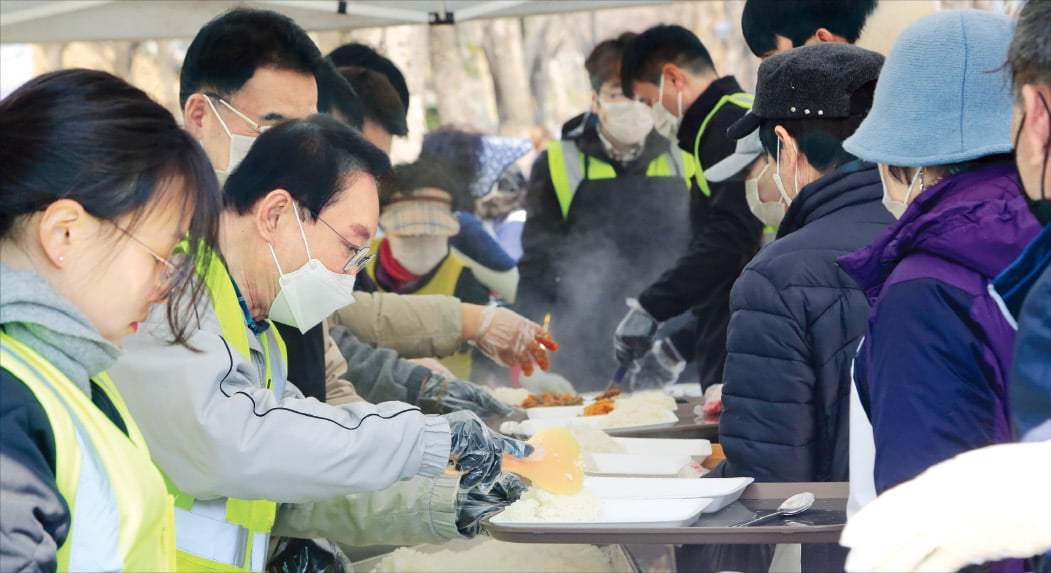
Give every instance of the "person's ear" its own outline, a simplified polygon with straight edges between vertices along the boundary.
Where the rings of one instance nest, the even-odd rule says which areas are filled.
[[[830,42],[849,43],[845,37],[834,33],[827,29],[822,27],[817,30],[810,40],[806,42],[806,46],[815,43],[826,43]]]
[[[1047,89],[1042,90],[1034,85],[1028,84],[1023,86],[1021,92],[1024,117],[1024,124],[1018,139],[1027,139],[1026,148],[1039,151],[1042,159],[1044,152],[1051,144],[1051,112],[1047,106],[1051,106],[1051,90]]]
[[[74,257],[74,251],[80,246],[80,241],[87,235],[89,225],[96,222],[87,213],[80,203],[71,199],[59,199],[48,206],[40,217],[37,227],[37,236],[44,254],[55,267],[63,269]]]
[[[269,243],[273,243],[278,231],[280,221],[282,217],[295,216],[291,205],[293,201],[290,193],[283,189],[275,189],[259,200],[253,209],[255,214],[257,228],[262,238]]]
[[[683,91],[686,87],[686,75],[679,67],[671,63],[666,63],[662,68],[662,73],[665,77],[665,85],[672,88],[676,91]]]
[[[778,125],[773,129],[780,142],[780,165],[791,165],[795,166],[799,158],[800,154],[797,142],[787,130],[782,125]]]
[[[210,112],[207,100],[207,96],[199,93],[194,93],[187,100],[183,112],[185,129],[193,136],[198,139],[202,138],[204,117]]]
[[[592,90],[591,95],[591,112],[596,115],[598,115],[600,110],[599,103],[599,97],[596,91]]]

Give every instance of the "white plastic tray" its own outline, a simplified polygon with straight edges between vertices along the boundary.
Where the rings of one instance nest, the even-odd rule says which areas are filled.
[[[583,413],[584,405],[578,405],[576,406],[553,406],[535,407],[524,409],[529,420],[560,418],[573,418],[578,416]]]
[[[681,469],[692,461],[691,455],[655,455],[611,454],[595,453],[590,455],[590,462],[585,462],[585,472],[590,475],[650,476],[676,476]]]
[[[614,437],[613,441],[624,449],[623,453],[639,455],[690,455],[697,461],[701,461],[712,453],[711,441],[704,439],[671,439],[649,438],[630,438]]]
[[[753,478],[636,478],[587,476],[584,485],[597,497],[605,499],[631,498],[636,499],[668,499],[709,498],[713,502],[704,509],[704,513],[713,513],[732,503],[738,499],[746,487],[753,482]]]
[[[704,498],[695,499],[599,499],[600,511],[598,519],[591,521],[551,521],[535,522],[511,521],[503,518],[503,512],[497,513],[489,519],[490,523],[509,528],[518,528],[539,531],[549,527],[582,529],[640,527],[670,527],[685,526],[694,522],[711,500]]]

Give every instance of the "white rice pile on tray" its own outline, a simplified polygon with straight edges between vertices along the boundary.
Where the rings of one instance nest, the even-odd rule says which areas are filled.
[[[520,544],[491,540],[487,540],[462,551],[445,550],[425,552],[410,548],[399,548],[382,560],[372,571],[376,573],[431,572],[459,572],[516,573],[520,572],[569,573],[579,572],[612,573],[616,571],[611,548],[591,545],[565,544]]]
[[[675,399],[660,391],[650,391],[633,394],[634,395],[616,400],[614,410],[608,415],[597,417],[596,427],[601,428],[655,424],[677,419],[673,412],[676,408]]]
[[[634,393],[626,397],[622,397],[616,401],[616,408],[622,408],[626,403],[630,407],[643,407],[647,406],[655,408],[661,408],[673,411],[677,409],[675,398],[667,394],[662,390],[654,390]]]
[[[599,429],[588,426],[576,425],[570,425],[569,430],[577,441],[583,453],[604,453],[615,454],[626,453],[624,447],[616,442],[609,434]]]
[[[492,394],[500,401],[515,407],[520,407],[523,402],[529,395],[529,391],[523,388],[498,387],[492,390]]]
[[[529,490],[516,501],[510,505],[500,514],[502,519],[518,522],[584,522],[597,520],[600,513],[600,502],[589,489],[585,488],[576,494],[570,495],[557,495],[535,487]]]

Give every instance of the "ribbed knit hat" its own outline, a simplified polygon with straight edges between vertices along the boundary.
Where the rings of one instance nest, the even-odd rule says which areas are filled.
[[[981,10],[951,10],[923,17],[904,30],[892,48],[878,81],[871,111],[855,133],[843,143],[844,150],[864,160],[898,166],[944,165],[1012,151],[1010,128],[1014,101],[1010,77],[1004,66],[1014,29],[1014,18]]]

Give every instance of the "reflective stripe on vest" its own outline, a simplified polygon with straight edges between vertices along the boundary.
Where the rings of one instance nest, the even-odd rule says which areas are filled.
[[[695,161],[695,169],[698,186],[705,195],[710,197],[711,193],[708,183],[704,176],[703,167],[700,162],[699,153],[699,147],[701,139],[710,121],[719,110],[727,103],[731,103],[745,109],[751,109],[754,100],[754,96],[745,92],[737,92],[739,93],[730,94],[723,96],[705,118],[702,123],[696,136],[693,156]]]
[[[617,177],[615,169],[608,163],[585,155],[572,140],[552,141],[547,146],[549,172],[564,222],[567,218],[575,194],[581,182],[587,180],[613,179]],[[678,149],[678,153],[667,152],[662,154],[649,163],[646,174],[647,177],[663,177],[678,176],[684,178],[688,190],[695,171],[695,161],[685,152]],[[579,155],[579,161],[566,161],[565,156]]]
[[[466,266],[462,260],[450,252],[438,269],[425,284],[420,285],[411,295],[427,295],[432,294],[454,296],[457,285]],[[471,349],[459,351],[438,361],[447,368],[459,379],[466,380],[470,378],[472,363]],[[376,277],[376,265],[380,257],[374,257],[365,268],[379,292],[390,292],[381,285]],[[370,245],[371,252],[378,253],[382,239],[374,239]]]
[[[169,492],[175,497],[176,540],[178,551],[177,567],[179,571],[263,571],[269,534],[276,516],[276,503],[268,500],[244,500],[229,498],[203,501],[179,490],[170,480],[166,479]],[[251,362],[250,334],[231,278],[223,262],[215,252],[198,257],[197,276],[204,282],[225,340]],[[271,327],[258,337],[264,349],[266,388],[283,394],[285,382],[283,375],[275,378],[275,353],[281,356],[281,369],[287,364],[287,351],[283,340],[271,323]]]
[[[0,363],[31,390],[47,415],[55,440],[56,485],[67,502],[70,512],[70,526],[67,538],[57,552],[58,571],[170,571],[175,569],[175,527],[171,499],[165,490],[163,478],[153,463],[142,435],[112,383],[104,373],[94,379],[123,419],[128,432],[127,436],[65,375],[33,350],[6,334],[0,332]]]

